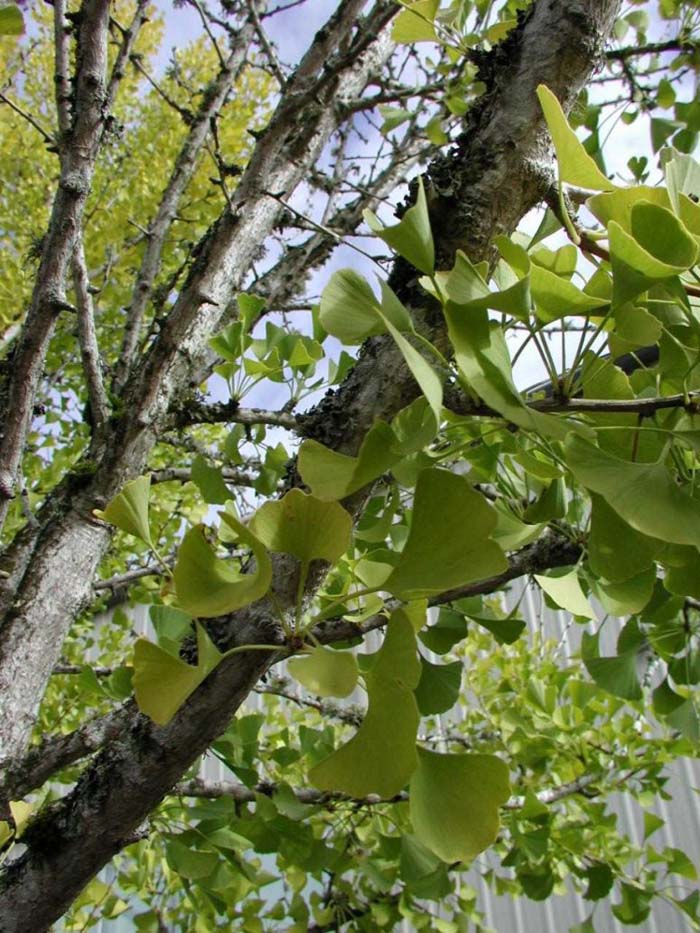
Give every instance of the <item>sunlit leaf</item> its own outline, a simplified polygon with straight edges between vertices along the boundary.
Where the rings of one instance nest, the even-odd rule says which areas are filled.
[[[502,760],[492,755],[449,755],[439,754],[420,748],[418,758],[418,765],[410,784],[410,816],[414,831],[418,839],[445,862],[469,862],[493,843],[500,829],[499,808],[510,796],[508,769]]]
[[[540,575],[534,574],[534,578],[543,591],[561,608],[583,618],[595,619],[596,615],[581,588],[578,576],[574,569],[567,573],[559,576]]]
[[[110,501],[104,510],[94,510],[94,514],[99,518],[139,538],[151,547],[152,543],[148,514],[149,510],[150,482],[150,475],[145,475],[126,483],[122,490]]]
[[[191,474],[192,480],[198,487],[205,502],[212,504],[223,504],[232,498],[232,493],[228,488],[223,478],[221,470],[208,464],[205,458],[199,455],[192,462]]]
[[[700,503],[677,485],[662,460],[651,463],[642,463],[622,461],[581,438],[571,436],[566,444],[566,459],[575,477],[582,485],[603,497],[609,506],[633,528],[645,535],[672,543],[700,546]]]
[[[430,41],[435,42],[437,39],[433,23],[439,4],[439,0],[415,0],[399,13],[395,19],[392,29],[392,38],[394,42],[401,44],[410,44],[422,41]]]
[[[290,659],[287,665],[290,674],[313,694],[324,697],[348,697],[354,690],[357,683],[358,669],[355,657],[351,652],[339,651],[323,646],[318,646],[307,655]]]
[[[589,189],[602,191],[614,189],[614,185],[600,170],[570,127],[559,102],[555,95],[544,85],[539,85],[537,89],[538,98],[542,107],[550,134],[555,148],[560,178],[563,182]]]
[[[220,513],[222,519],[236,534],[242,544],[251,548],[256,561],[256,569],[254,573],[243,574],[230,562],[219,559],[214,549],[206,539],[203,526],[196,526],[187,532],[180,546],[174,571],[174,580],[179,606],[195,617],[214,617],[234,611],[259,599],[268,591],[272,576],[272,568],[266,549],[251,532],[229,513]]]
[[[384,422],[377,421],[364,438],[357,457],[351,457],[332,450],[311,439],[304,440],[299,452],[297,467],[304,482],[316,497],[323,500],[342,499],[384,473],[401,457],[401,453],[396,451],[397,443],[396,437],[390,426]]]
[[[191,665],[163,648],[141,637],[135,643],[133,665],[134,669],[133,684],[137,703],[141,711],[159,725],[167,724],[186,700],[220,662],[222,656],[201,625],[197,622],[197,665]]]
[[[368,697],[368,710],[361,726],[353,738],[309,771],[309,781],[319,789],[344,793],[354,797],[363,797],[372,792],[390,798],[403,788],[416,766],[415,740],[419,721],[419,715],[413,691],[418,684],[420,671],[413,625],[404,612],[398,610],[392,615],[383,644],[370,671],[365,675]]]
[[[371,230],[419,271],[430,276],[433,272],[435,259],[434,248],[426,197],[422,177],[419,177],[415,204],[406,211],[398,224],[388,227],[384,226],[372,211],[365,209],[363,216]]]
[[[323,501],[298,489],[292,489],[280,500],[268,501],[258,510],[250,521],[249,529],[269,551],[288,553],[304,563],[319,559],[334,563],[349,548],[352,531],[352,519],[348,512],[336,502]]]
[[[507,561],[500,547],[489,539],[496,525],[496,516],[492,508],[479,493],[475,492],[465,478],[441,469],[427,469],[419,474],[415,496],[413,516],[408,539],[397,566],[383,585],[387,590],[403,599],[419,598],[448,590],[471,581],[497,575],[507,568]]]

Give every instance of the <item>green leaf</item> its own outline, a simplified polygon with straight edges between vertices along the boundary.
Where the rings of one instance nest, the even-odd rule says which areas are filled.
[[[438,619],[436,623],[421,630],[418,637],[428,649],[434,653],[440,655],[446,654],[454,645],[465,637],[467,633],[467,624],[463,614],[444,608],[439,611]]]
[[[659,829],[665,825],[665,820],[655,814],[645,810],[643,815],[644,833],[643,837],[644,841],[658,829]]]
[[[290,674],[310,692],[321,697],[347,697],[353,692],[357,684],[358,668],[355,657],[351,652],[335,650],[324,646],[317,646],[307,656],[291,658],[287,665]]]
[[[149,506],[150,484],[151,480],[149,474],[126,483],[121,492],[110,501],[104,510],[95,509],[94,514],[99,518],[114,525],[122,530],[139,538],[151,547],[153,546],[148,518]]]
[[[149,611],[150,620],[156,633],[158,644],[176,654],[183,639],[191,630],[193,621],[190,615],[171,606],[161,605],[151,605]]]
[[[633,528],[645,535],[673,543],[700,546],[700,503],[677,485],[661,459],[653,464],[622,461],[579,437],[570,437],[565,446],[567,462],[577,480],[584,486],[603,497],[609,506]]]
[[[460,306],[448,301],[444,309],[450,340],[460,372],[483,401],[509,421],[523,428],[561,440],[572,430],[572,426],[550,415],[531,410],[525,404],[516,388],[512,378],[510,357],[502,329],[496,322],[489,322],[487,313],[484,309],[476,312],[468,305]]]
[[[634,204],[631,210],[631,234],[614,221],[609,222],[608,230],[613,276],[613,305],[618,306],[635,298],[654,283],[677,275],[694,265],[697,259],[698,247],[694,239],[671,211],[656,204],[642,201]]]
[[[700,164],[690,155],[672,150],[672,157],[665,162],[664,171],[669,198],[675,211],[679,214],[681,207],[681,195],[691,195],[697,197],[700,193]]]
[[[426,469],[419,474],[415,495],[413,515],[408,539],[396,567],[384,584],[385,589],[404,600],[433,595],[475,580],[497,575],[506,569],[507,561],[500,547],[489,538],[496,525],[496,513],[480,494],[474,491],[465,478],[441,469]]]
[[[373,792],[385,798],[394,796],[403,788],[416,766],[416,750],[415,745],[419,716],[413,691],[418,684],[420,671],[413,625],[404,611],[398,610],[392,614],[384,641],[371,670],[365,675],[368,697],[368,711],[357,733],[345,744],[310,770],[309,781],[319,789],[344,793],[354,797],[363,797]]]
[[[586,871],[586,877],[588,880],[588,886],[583,896],[588,900],[599,900],[606,897],[612,888],[615,877],[613,871],[607,863],[597,863],[588,867]]]
[[[599,578],[592,581],[592,591],[607,613],[617,616],[629,615],[638,613],[648,604],[653,592],[656,579],[656,568],[652,565],[637,575],[626,580],[615,583]]]
[[[463,665],[460,660],[446,665],[435,665],[421,657],[421,675],[415,694],[420,713],[425,716],[439,714],[451,709],[459,695]]]
[[[363,213],[364,219],[372,231],[382,239],[396,252],[408,261],[418,270],[427,275],[432,275],[435,261],[434,248],[427,203],[422,177],[418,177],[418,187],[415,204],[405,212],[399,223],[391,227],[385,227],[372,211],[366,209]]]
[[[590,619],[595,619],[596,615],[581,588],[576,570],[572,570],[566,574],[559,576],[533,575],[535,579],[543,591],[561,608],[577,616]]]
[[[527,627],[527,623],[522,619],[518,618],[511,614],[504,618],[491,618],[484,616],[469,615],[469,618],[491,633],[499,644],[514,644]]]
[[[621,900],[620,904],[612,905],[612,911],[616,918],[624,924],[635,925],[642,923],[650,914],[650,902],[653,896],[652,892],[643,889],[637,886],[622,881],[620,886]]]
[[[334,564],[350,545],[352,533],[352,517],[335,501],[323,501],[298,489],[292,489],[282,499],[265,503],[255,514],[249,523],[249,529],[269,551],[289,553],[304,564],[318,558]]]
[[[186,700],[220,662],[222,655],[211,641],[203,627],[196,622],[197,640],[197,665],[193,666],[161,647],[143,638],[137,639],[134,650],[133,668],[133,685],[137,703],[141,711],[147,715],[158,725],[166,725]]]
[[[570,127],[559,102],[555,95],[544,85],[538,85],[537,93],[555,149],[561,181],[588,189],[604,191],[614,189],[614,185],[600,170]]]
[[[173,837],[166,839],[166,856],[168,864],[173,871],[185,878],[192,880],[199,880],[212,874],[219,861],[219,854],[212,851],[206,852],[193,849]]]
[[[193,462],[191,470],[192,481],[197,485],[205,502],[212,504],[223,504],[234,497],[223,479],[221,470],[208,464],[204,457],[198,455]]]
[[[367,337],[384,333],[383,321],[377,316],[378,301],[371,287],[365,278],[351,269],[341,269],[334,272],[322,293],[319,311],[320,322],[326,331],[347,345],[362,344]]]
[[[589,295],[579,289],[567,279],[537,265],[533,265],[530,276],[531,290],[539,318],[548,323],[566,316],[581,315],[587,316],[609,303],[606,299]]]
[[[566,513],[566,488],[563,478],[558,478],[549,483],[536,501],[528,505],[523,515],[523,519],[527,523],[532,524],[548,522],[555,518],[563,518]]]
[[[23,15],[18,6],[14,5],[0,7],[0,35],[12,35],[16,36],[24,34],[25,28]]]
[[[600,193],[589,198],[586,202],[586,206],[606,229],[611,221],[615,221],[626,232],[632,234],[632,209],[635,204],[642,202],[653,203],[665,208],[670,208],[669,195],[665,189],[642,185],[625,188],[617,188],[611,192]]]
[[[507,766],[499,758],[489,755],[443,755],[419,748],[418,766],[411,780],[409,799],[410,816],[415,834],[419,840],[445,862],[468,862],[491,845],[497,837],[500,826],[498,809],[511,796]]]
[[[242,544],[251,548],[257,565],[254,573],[242,574],[228,562],[219,559],[204,535],[204,526],[200,525],[191,528],[186,534],[180,546],[174,571],[174,582],[180,607],[194,616],[203,617],[214,617],[234,611],[263,597],[269,588],[272,577],[272,567],[267,552],[259,540],[230,513],[220,513],[222,519],[237,536]]]
[[[311,439],[304,440],[299,451],[297,467],[304,482],[316,497],[325,501],[342,499],[364,486],[391,468],[403,455],[398,449],[397,438],[391,427],[383,421],[377,421],[364,438],[357,457],[351,457],[332,450]]]
[[[394,42],[401,44],[411,44],[422,41],[436,42],[437,38],[433,24],[440,0],[416,0],[410,4],[395,18],[392,30],[392,38]]]
[[[436,423],[440,424],[442,417],[442,402],[443,396],[442,381],[429,363],[419,351],[409,342],[380,310],[378,314],[396,343],[409,369],[414,377],[427,401],[435,417]]]
[[[592,635],[583,631],[581,646],[582,659],[589,674],[596,684],[613,695],[628,700],[641,700],[642,694],[638,676],[638,652],[636,647],[622,652],[614,657],[600,657],[598,647],[599,633]]]

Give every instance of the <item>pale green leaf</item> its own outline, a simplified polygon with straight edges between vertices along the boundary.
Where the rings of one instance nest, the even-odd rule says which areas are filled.
[[[567,462],[577,480],[585,487],[603,497],[611,508],[633,528],[645,535],[671,543],[700,546],[700,503],[678,486],[661,459],[653,464],[623,461],[579,437],[570,437],[565,446]]]
[[[358,675],[357,663],[354,655],[347,651],[339,651],[323,646],[318,646],[307,655],[290,659],[287,665],[290,674],[310,692],[321,697],[334,697],[343,698],[349,696],[356,687]]]
[[[332,450],[311,439],[304,440],[299,451],[297,467],[304,482],[318,499],[327,500],[342,499],[389,470],[402,456],[396,437],[391,427],[383,421],[377,421],[364,438],[357,457],[351,457]]]
[[[104,510],[94,510],[94,514],[99,518],[114,525],[124,531],[137,537],[152,547],[152,542],[148,516],[149,508],[150,484],[150,474],[135,479],[126,483],[122,490],[110,501]]]
[[[437,41],[436,35],[433,23],[439,4],[439,0],[416,0],[399,13],[394,22],[392,29],[392,38],[394,42],[401,44],[410,44],[422,41]]]
[[[367,337],[381,333],[385,330],[382,321],[377,315],[378,301],[371,287],[364,277],[351,269],[341,269],[334,272],[322,293],[319,311],[319,320],[325,330],[346,345],[362,344]]]
[[[409,536],[397,566],[383,585],[387,590],[403,599],[410,599],[433,595],[473,581],[496,575],[506,569],[507,561],[500,547],[490,539],[496,524],[496,513],[483,497],[473,489],[465,478],[441,469],[426,469],[419,474],[415,495],[413,516]]]
[[[419,386],[429,405],[435,417],[436,423],[440,425],[442,414],[442,403],[443,393],[441,380],[431,365],[417,349],[399,331],[380,310],[378,313],[397,345],[407,365]]]
[[[209,465],[204,457],[198,455],[192,463],[191,474],[192,480],[198,487],[205,502],[212,504],[218,504],[222,505],[233,497],[224,480],[220,469]]]
[[[422,177],[419,177],[415,204],[406,211],[398,224],[386,228],[372,211],[366,210],[363,215],[370,229],[419,271],[429,276],[433,273],[435,256],[426,196],[423,185]]]
[[[540,266],[533,264],[530,275],[531,291],[540,319],[549,322],[568,316],[581,315],[588,316],[608,304],[607,300],[589,295],[579,289],[568,280]]]
[[[21,11],[18,6],[14,5],[0,7],[0,35],[9,35],[18,36],[23,34],[25,30],[24,18]]]
[[[555,95],[544,85],[538,85],[537,93],[555,149],[561,181],[588,189],[605,191],[613,189],[614,185],[600,170],[570,127],[559,102]]]
[[[159,646],[143,638],[137,639],[134,650],[133,669],[133,685],[137,703],[141,711],[159,725],[167,724],[186,700],[220,662],[222,656],[200,624],[196,622],[197,638],[197,665],[191,665]]]
[[[242,574],[229,562],[219,559],[204,535],[203,526],[196,526],[187,532],[180,546],[174,571],[174,580],[179,606],[194,616],[203,617],[214,617],[234,611],[263,597],[268,590],[272,576],[272,569],[269,557],[263,545],[251,532],[229,513],[220,513],[222,519],[236,534],[242,544],[251,548],[256,561],[256,569],[254,573]]]
[[[623,616],[638,613],[648,604],[651,598],[656,580],[656,568],[652,565],[640,573],[623,581],[613,583],[601,578],[592,581],[592,591],[607,613],[617,616]]]
[[[282,499],[266,502],[255,514],[249,523],[249,529],[269,551],[289,553],[304,564],[318,558],[333,563],[349,548],[352,531],[352,518],[336,501],[323,501],[298,489],[292,489]]]
[[[499,807],[507,801],[510,795],[508,768],[499,758],[489,755],[445,755],[419,748],[418,765],[410,784],[410,816],[414,831],[418,839],[445,862],[469,862],[496,840],[500,828]]]
[[[561,576],[533,575],[535,579],[543,591],[561,608],[577,616],[595,620],[596,615],[582,590],[576,571],[573,570]]]
[[[413,692],[419,681],[420,671],[413,624],[404,611],[398,610],[392,614],[383,644],[370,671],[365,675],[368,697],[368,710],[360,728],[350,740],[310,770],[309,781],[319,789],[343,793],[353,797],[362,797],[374,793],[390,798],[400,792],[417,765],[415,742],[419,720],[418,710]]]

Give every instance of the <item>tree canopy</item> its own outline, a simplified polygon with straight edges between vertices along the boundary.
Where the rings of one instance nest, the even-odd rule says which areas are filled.
[[[0,5],[0,239],[2,243],[0,403],[0,931],[84,930],[127,913],[136,930],[312,930],[487,929],[474,873],[497,893],[543,901],[573,888],[591,906],[578,931],[592,931],[599,916],[639,925],[660,897],[700,928],[697,868],[686,852],[654,843],[663,821],[649,809],[677,758],[698,756],[700,659],[700,371],[700,165],[693,156],[700,128],[697,0],[580,0],[337,0],[189,0],[161,10],[143,0],[54,0],[36,7]],[[577,634],[573,653],[527,623],[521,602],[528,586],[546,607],[567,611]],[[609,797],[627,793],[645,810],[642,843],[620,833]],[[167,54],[162,37],[195,22],[199,31]]]

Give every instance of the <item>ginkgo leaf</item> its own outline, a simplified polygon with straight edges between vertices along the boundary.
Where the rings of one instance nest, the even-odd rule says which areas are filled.
[[[488,315],[485,309],[476,310],[469,305],[458,305],[448,301],[444,309],[450,341],[455,352],[455,360],[462,375],[483,401],[509,421],[523,428],[562,440],[574,427],[553,416],[530,409],[523,401],[513,382],[510,357],[503,332],[496,322],[489,322]]]
[[[598,686],[614,695],[624,699],[633,700],[642,698],[642,692],[639,682],[638,651],[636,645],[625,651],[620,651],[617,656],[607,657],[599,657],[598,641],[599,637],[598,633],[591,635],[585,631],[582,636],[581,649],[583,662],[591,677]]]
[[[462,660],[442,665],[435,665],[421,657],[421,676],[415,694],[420,713],[424,716],[441,714],[452,708],[459,695],[463,666]]]
[[[635,576],[649,567],[659,543],[633,529],[601,496],[591,492],[591,527],[588,539],[588,551],[590,567],[595,574],[612,582],[621,582]]]
[[[538,85],[537,93],[554,146],[561,180],[569,184],[600,191],[611,190],[616,186],[603,174],[569,125],[557,97],[544,85]]]
[[[282,499],[265,503],[255,514],[249,524],[249,529],[270,551],[289,553],[304,564],[318,558],[333,563],[349,548],[352,532],[352,517],[336,501],[324,501],[293,488]]]
[[[205,537],[203,525],[196,526],[187,532],[180,546],[173,575],[179,606],[191,615],[205,618],[226,614],[262,598],[269,588],[272,576],[272,568],[266,549],[256,537],[230,514],[225,512],[220,514],[223,521],[237,534],[239,540],[253,551],[257,566],[254,573],[243,574],[232,564],[217,557],[214,550]]]
[[[534,575],[534,578],[543,591],[561,608],[577,616],[591,619],[595,619],[596,615],[582,590],[576,571],[572,570],[564,575],[556,576]]]
[[[153,545],[148,519],[149,506],[150,484],[150,474],[135,479],[126,483],[122,490],[110,501],[104,510],[95,509],[94,514],[99,518],[141,539],[149,546]]]
[[[17,5],[13,4],[4,6],[0,8],[0,35],[9,35],[18,36],[23,34],[25,30],[24,19],[21,11]]]
[[[499,807],[507,801],[510,795],[508,768],[503,761],[495,756],[483,755],[440,754],[420,748],[418,754],[418,766],[411,780],[409,795],[410,818],[417,838],[445,862],[469,862],[493,843],[497,837],[500,828]]]
[[[678,486],[664,464],[664,457],[655,462],[647,463],[623,461],[579,437],[571,436],[565,446],[566,460],[576,479],[585,487],[601,496],[630,526],[643,534],[671,543],[700,546],[700,502]],[[653,502],[653,509],[647,506]]]
[[[370,336],[380,334],[384,331],[383,323],[376,313],[379,303],[370,285],[363,276],[348,268],[335,271],[322,292],[319,310],[319,321],[326,331],[347,345],[361,344]]]
[[[316,788],[361,797],[374,793],[387,797],[395,796],[404,786],[417,765],[415,742],[419,720],[419,715],[413,691],[419,682],[420,666],[417,654],[414,627],[404,611],[396,610],[389,621],[384,642],[371,669],[364,675],[368,696],[368,710],[360,728],[350,740],[310,770],[309,779]]]
[[[221,469],[208,464],[205,458],[199,455],[192,462],[191,475],[192,481],[197,485],[206,503],[222,505],[234,497],[228,488],[223,478]]]
[[[357,660],[352,652],[335,650],[324,646],[318,646],[307,655],[290,659],[287,666],[289,673],[310,692],[321,697],[334,697],[343,698],[349,696],[357,686],[358,672]]]
[[[401,452],[396,452],[397,440],[392,428],[384,422],[377,421],[364,438],[357,457],[351,457],[332,450],[311,439],[304,440],[299,451],[297,467],[304,482],[319,499],[326,500],[342,499],[387,471],[401,456]]]
[[[394,42],[401,44],[410,44],[422,41],[437,41],[436,35],[433,23],[439,4],[439,0],[416,0],[398,14],[392,28],[392,38]]]
[[[496,526],[496,513],[482,496],[474,490],[465,478],[441,469],[426,469],[419,474],[415,495],[413,516],[409,536],[397,566],[383,585],[386,590],[403,599],[414,599],[439,593],[472,581],[497,575],[507,567],[507,561],[501,549],[490,537]]]
[[[537,265],[533,265],[530,275],[531,291],[541,320],[548,322],[560,319],[566,316],[581,315],[587,316],[608,304],[608,300],[589,295],[579,289],[567,279]]]
[[[380,310],[378,313],[402,354],[407,365],[428,402],[438,425],[442,416],[442,381],[430,364],[406,338],[399,331]]]
[[[166,725],[185,701],[214,669],[223,657],[200,624],[196,622],[197,640],[197,665],[191,665],[157,645],[140,637],[135,644],[133,665],[134,669],[133,684],[136,700],[140,710],[151,718],[157,725]]]
[[[415,204],[406,211],[398,224],[387,228],[371,210],[364,210],[363,216],[370,229],[400,255],[407,260],[419,271],[430,276],[433,272],[435,259],[434,248],[426,197],[422,177],[419,177]]]

